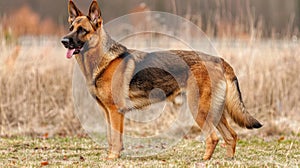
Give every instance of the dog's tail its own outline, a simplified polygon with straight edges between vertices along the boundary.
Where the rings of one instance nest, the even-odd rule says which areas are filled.
[[[249,114],[244,105],[239,87],[238,81],[233,69],[232,68],[228,63],[223,60],[223,67],[224,69],[227,86],[227,90],[225,103],[226,109],[229,114],[231,117],[239,126],[248,128],[249,129],[258,128],[262,127],[262,124]]]

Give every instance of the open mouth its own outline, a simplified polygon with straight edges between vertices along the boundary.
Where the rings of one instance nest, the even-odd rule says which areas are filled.
[[[83,47],[80,47],[76,48],[72,48],[74,49],[69,48],[68,47],[66,56],[68,59],[73,58],[71,57],[75,54],[78,54],[82,51]]]

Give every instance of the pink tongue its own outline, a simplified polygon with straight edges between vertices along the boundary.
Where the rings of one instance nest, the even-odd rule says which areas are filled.
[[[66,56],[68,59],[72,58],[72,56],[75,51],[75,49],[68,49],[67,52]]]

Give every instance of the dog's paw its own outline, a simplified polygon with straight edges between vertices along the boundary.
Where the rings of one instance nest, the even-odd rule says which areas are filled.
[[[110,153],[109,153],[107,157],[106,156],[105,160],[114,160],[120,158],[120,154]]]
[[[208,155],[204,155],[202,159],[204,161],[210,160],[211,158],[212,157]]]

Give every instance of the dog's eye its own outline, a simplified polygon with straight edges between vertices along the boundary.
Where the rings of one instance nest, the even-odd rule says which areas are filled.
[[[71,31],[73,31],[74,27],[75,26],[72,26],[68,29]]]
[[[78,27],[78,32],[80,33],[87,34],[89,32],[87,30],[82,27]]]

